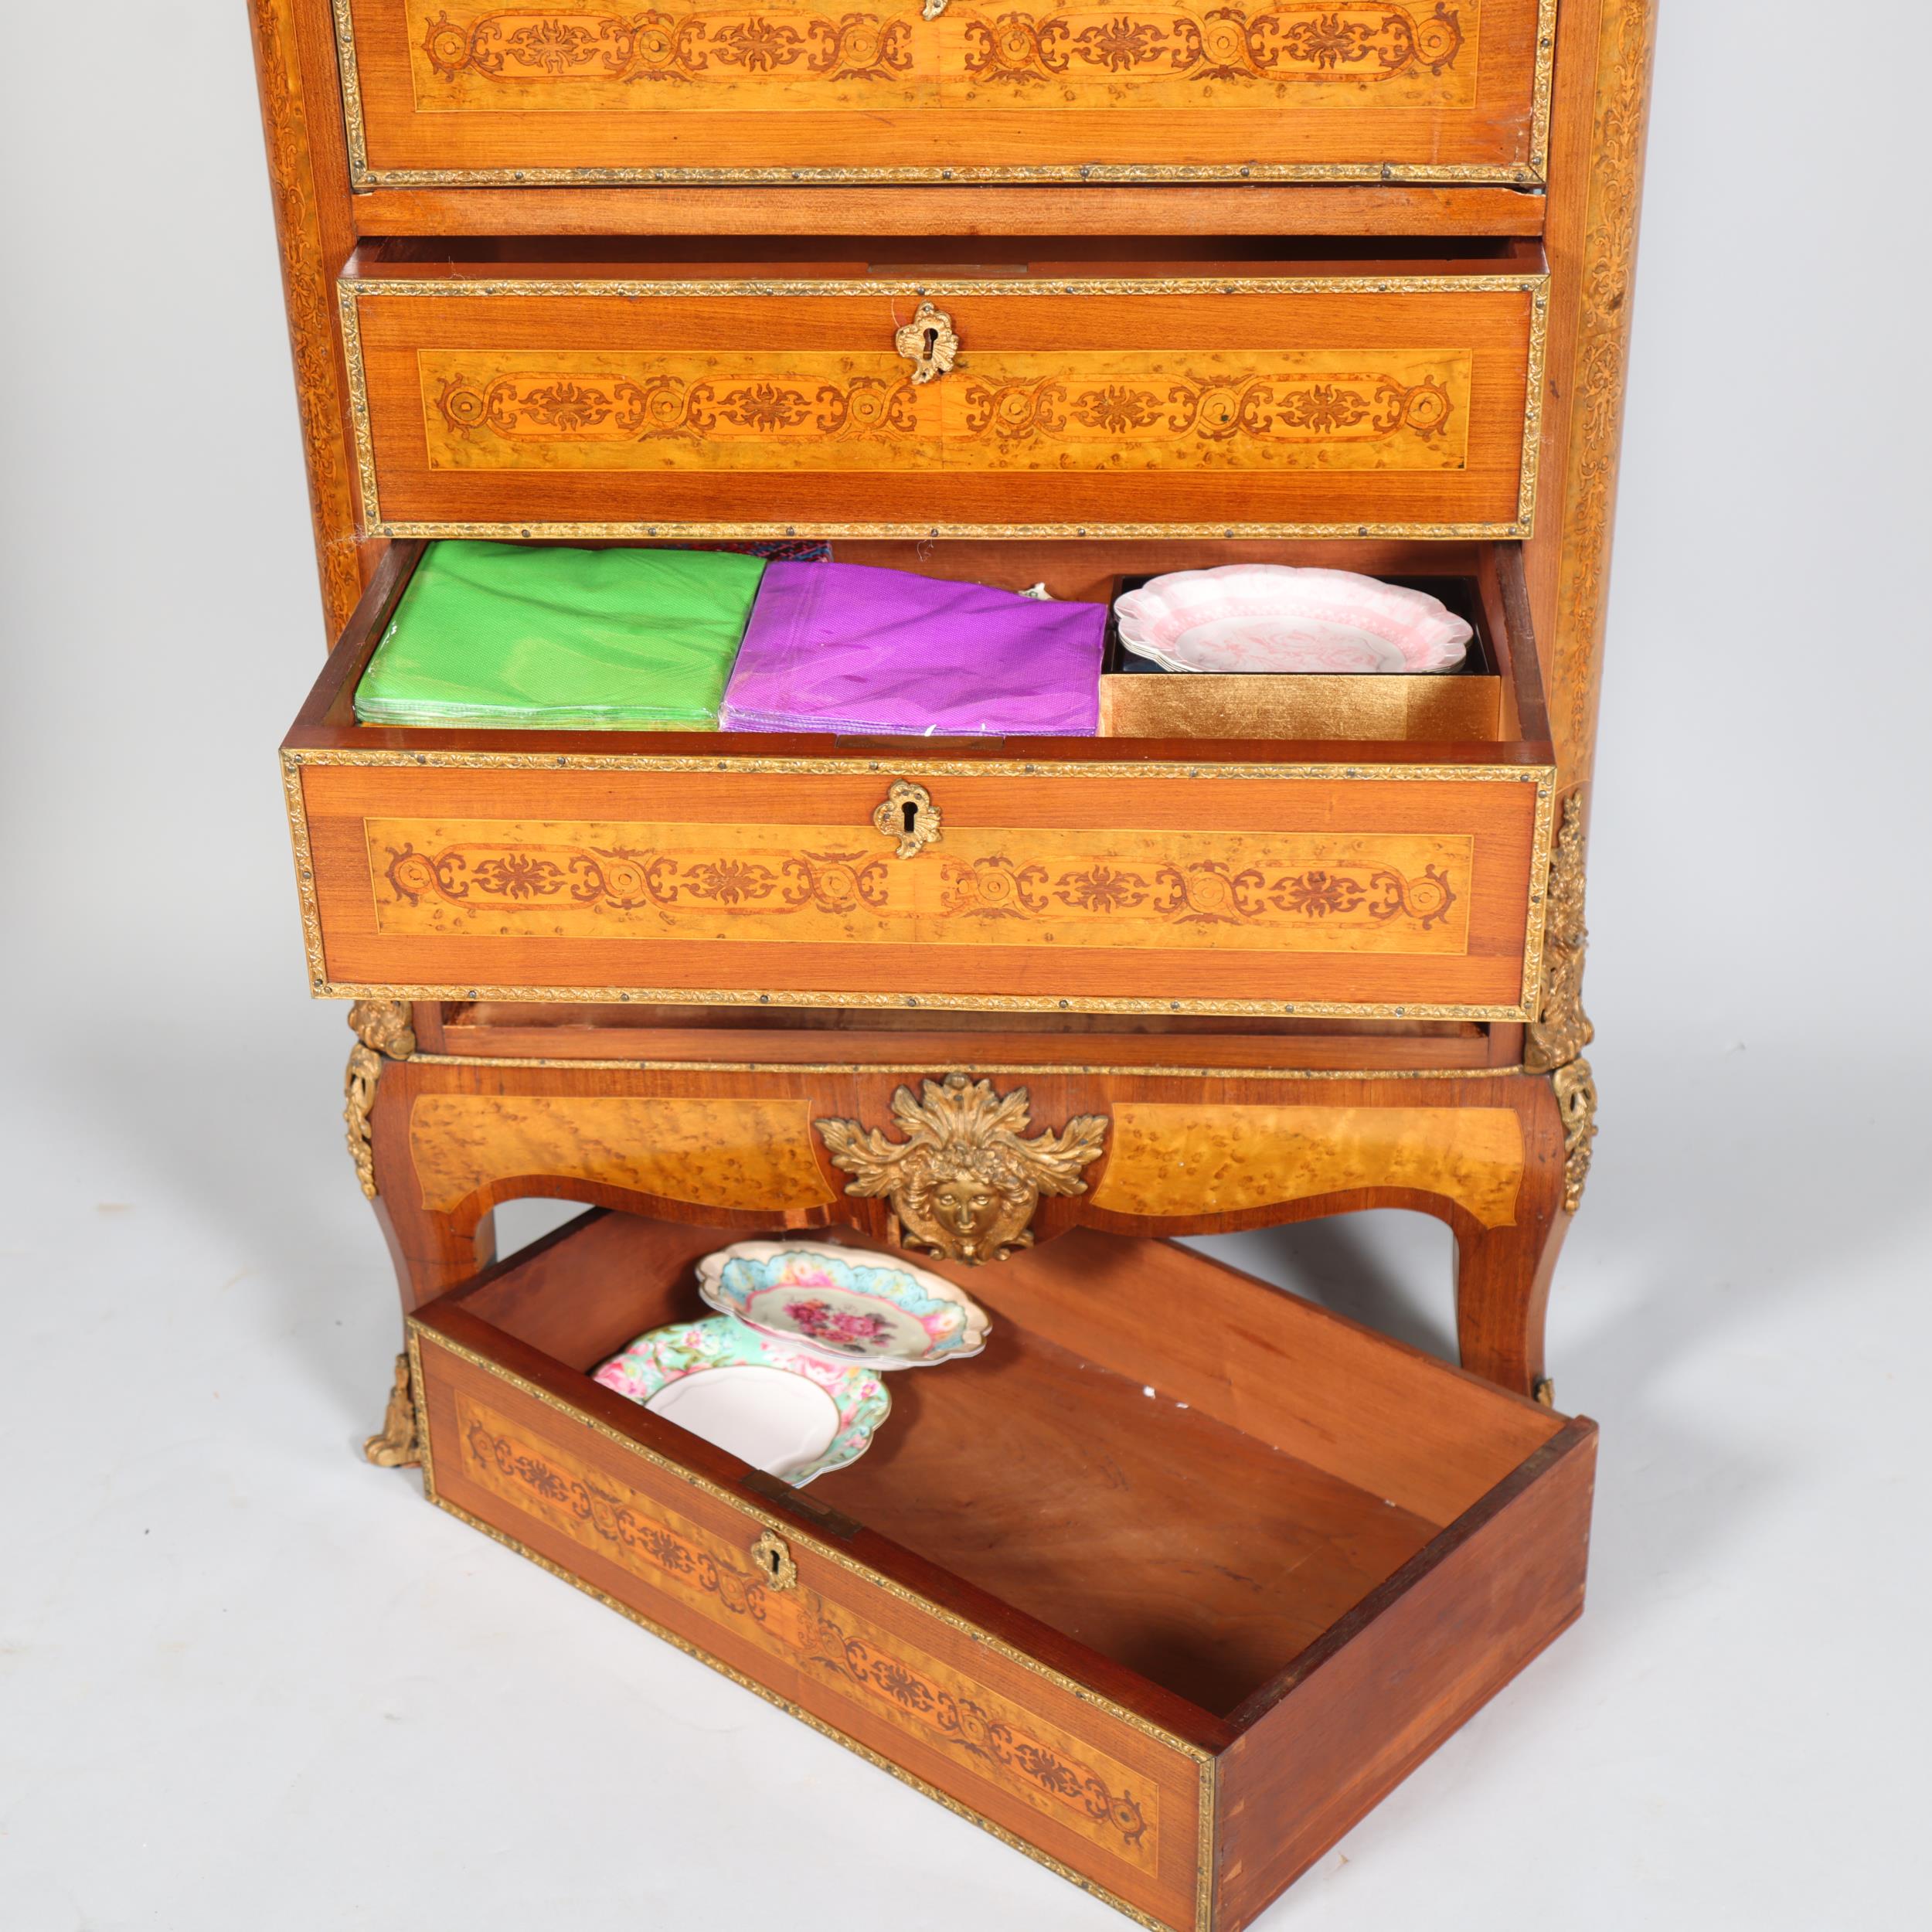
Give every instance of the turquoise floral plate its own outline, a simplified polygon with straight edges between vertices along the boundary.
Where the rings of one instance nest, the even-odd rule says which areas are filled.
[[[923,1270],[867,1253],[821,1243],[798,1240],[741,1242],[706,1257],[696,1264],[701,1293],[708,1304],[767,1335],[801,1345],[824,1357],[887,1371],[971,1357],[982,1350],[991,1325],[987,1313],[955,1285]]]
[[[730,1314],[658,1328],[639,1336],[594,1372],[594,1380],[797,1487],[852,1462],[865,1452],[891,1407],[886,1389],[871,1368],[833,1359],[797,1342],[759,1332]]]

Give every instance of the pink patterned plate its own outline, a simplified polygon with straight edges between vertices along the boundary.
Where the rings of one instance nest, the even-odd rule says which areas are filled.
[[[1117,599],[1114,606],[1124,649],[1172,672],[1222,674],[1303,674],[1423,673],[1450,670],[1462,664],[1474,630],[1432,595],[1352,573],[1267,564],[1240,564],[1162,575]]]
[[[886,1257],[805,1240],[740,1243],[702,1258],[696,1265],[700,1292],[706,1304],[767,1335],[781,1338],[830,1359],[885,1371],[973,1356],[983,1349],[990,1325],[985,1311],[954,1285],[932,1274]]]

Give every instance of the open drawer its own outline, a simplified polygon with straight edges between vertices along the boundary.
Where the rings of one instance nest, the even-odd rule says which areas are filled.
[[[365,241],[339,284],[366,526],[389,536],[1014,536],[1101,534],[1528,536],[1533,520],[1547,301],[1542,252],[1534,242],[1442,243],[1380,256],[1338,244],[1181,238],[988,243],[961,267],[959,241],[896,240],[886,261],[833,258],[834,242]]]
[[[1489,734],[1451,742],[1289,736],[1321,703],[1268,702],[1273,736],[855,740],[820,736],[400,730],[358,726],[352,694],[421,548],[395,546],[283,747],[312,990],[319,996],[1263,1015],[1507,1022],[1532,1019],[1539,993],[1554,775],[1519,553],[1514,546],[1141,544],[840,544],[841,558],[1101,601],[1121,573],[1263,557],[1460,583],[1481,635]],[[881,818],[896,786],[917,787],[939,815],[940,838],[921,848]],[[1257,686],[1369,682],[1259,679]]]
[[[988,1270],[927,1262],[991,1307],[995,1332],[981,1357],[893,1380],[893,1409],[869,1454],[797,1491],[592,1381],[590,1371],[641,1332],[700,1314],[692,1263],[734,1237],[723,1231],[594,1213],[421,1311],[410,1322],[426,1485],[433,1499],[1155,1928],[1231,1932],[1248,1921],[1581,1611],[1596,1434],[1180,1247],[1077,1232]]]
[[[420,549],[394,549],[283,748],[313,988],[320,996],[582,1000],[1527,1021],[1538,1001],[1553,777],[1519,553],[1512,547],[1140,545],[841,545],[841,557],[1020,587],[1042,575],[1056,594],[1103,600],[1118,573],[1266,556],[1462,584],[1484,654],[1463,715],[1493,717],[1493,733],[1474,740],[1324,739],[1326,698],[1260,688],[1365,684],[1366,679],[1256,679],[1256,716],[1308,737],[1229,739],[1217,711],[1198,737],[929,740],[774,735],[402,730],[358,726],[352,693]],[[917,787],[938,813],[940,838],[921,849],[879,819],[896,785]]]

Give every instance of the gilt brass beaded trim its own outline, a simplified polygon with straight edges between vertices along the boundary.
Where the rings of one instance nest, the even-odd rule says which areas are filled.
[[[1530,863],[1529,903],[1520,1005],[1526,1020],[1533,1015],[1541,992],[1548,913],[1549,864],[1554,835],[1555,770],[1543,767],[1539,780]]]
[[[384,998],[414,1001],[485,1001],[522,1004],[573,1003],[617,1005],[879,1009],[907,1011],[1009,1012],[1250,1017],[1430,1020],[1515,1023],[1527,1020],[1526,1005],[1352,1003],[1332,1001],[1198,1000],[1095,996],[871,994],[858,991],[746,990],[742,988],[531,987],[312,981],[311,995],[320,999]]]
[[[370,173],[367,165],[366,122],[360,87],[359,60],[355,45],[351,0],[333,0],[334,27],[344,114],[346,145],[352,182],[357,187],[373,185],[378,178]]]
[[[285,799],[303,925],[305,959],[311,988],[323,982],[327,977],[301,764],[286,752],[282,759]]]
[[[1541,190],[1545,178],[1527,164],[1274,163],[1230,162],[1189,164],[1074,163],[1026,166],[971,166],[849,168],[782,167],[705,169],[589,168],[472,170],[365,169],[352,176],[356,188],[514,187],[661,185],[1154,185],[1233,183],[1445,186],[1495,185]]]
[[[985,1629],[816,1539],[800,1522],[771,1515],[730,1489],[714,1482],[422,1322],[413,1315],[407,1321],[412,1339],[425,1335],[437,1346],[538,1403],[724,1505],[748,1521],[810,1549],[814,1555],[920,1611],[1075,1698],[1200,1765],[1211,1764],[1214,1753],[1049,1667]]]
[[[439,1502],[435,1485],[430,1434],[427,1391],[422,1366],[420,1338],[413,1325],[409,1325],[406,1337],[406,1347],[410,1367],[412,1399],[415,1413],[416,1443],[426,1497],[432,1502]]]
[[[356,458],[357,478],[364,522],[373,534],[380,523],[379,500],[358,310],[352,284],[338,281],[337,294],[339,322],[348,378],[349,403]]]
[[[1528,539],[1534,532],[1524,521],[1496,523],[1139,523],[1025,524],[753,522],[371,522],[366,534],[400,541],[454,538],[508,542],[532,539],[568,543],[645,538],[672,539],[1026,540],[1204,539],[1210,539],[1499,541]]]
[[[1555,57],[1559,0],[1539,0],[1537,31],[1537,54],[1532,88],[1531,146],[1531,165],[1538,185],[1546,182],[1552,120]]]
[[[1176,184],[1222,182],[1440,185],[1496,184],[1540,189],[1547,178],[1558,0],[1539,0],[1529,160],[1521,163],[1071,163],[1062,165],[857,168],[632,168],[604,167],[471,169],[371,169],[351,0],[332,0],[350,175],[355,187],[595,186],[644,185],[862,185],[976,183]]]
[[[461,537],[500,542],[538,538],[570,542],[641,537],[678,539],[957,539],[983,540],[1168,538],[1339,539],[1369,538],[1461,541],[1522,539],[1534,534],[1550,309],[1549,275],[1520,273],[1492,275],[1122,278],[1048,280],[849,281],[754,278],[667,281],[631,279],[460,281],[342,277],[337,289],[363,518],[369,534],[396,540]],[[1516,519],[1504,522],[1111,522],[990,525],[937,522],[661,522],[385,521],[382,516],[358,308],[359,297],[462,298],[510,296],[644,298],[842,296],[910,297],[1238,294],[1518,293],[1532,297]]]
[[[1431,1068],[1287,1069],[1230,1066],[1196,1067],[1097,1064],[988,1063],[961,1058],[957,1067],[971,1076],[1118,1077],[1179,1080],[1254,1080],[1448,1081],[1521,1077],[1529,1070],[1522,1065]],[[462,1067],[646,1073],[715,1073],[764,1076],[787,1074],[896,1077],[931,1075],[933,1063],[696,1061],[610,1058],[556,1058],[417,1053],[412,1064]]]
[[[1121,777],[1161,779],[1535,783],[1542,794],[1554,787],[1555,767],[1536,764],[1217,761],[987,758],[934,758],[910,750],[921,741],[913,737],[904,757],[866,751],[845,757],[635,753],[535,753],[475,749],[296,748],[284,750],[284,764],[292,769],[310,766],[495,769],[811,776],[917,774],[947,777]]]
[[[458,298],[523,295],[566,298],[879,297],[963,298],[975,296],[1029,297],[1266,294],[1516,293],[1533,295],[1547,290],[1547,274],[1521,272],[1458,275],[1371,274],[1233,277],[1199,275],[1138,277],[897,278],[883,276],[854,281],[823,277],[742,277],[686,279],[597,277],[583,279],[342,277],[338,287],[346,296]]]
[[[1198,1788],[1195,1932],[1212,1932],[1218,1861],[1219,1758],[1206,1757],[1200,1763]]]
[[[1525,426],[1519,477],[1519,492],[1516,528],[1526,538],[1533,533],[1540,464],[1546,385],[1550,295],[1547,276],[1533,291],[1531,328],[1526,366]]]

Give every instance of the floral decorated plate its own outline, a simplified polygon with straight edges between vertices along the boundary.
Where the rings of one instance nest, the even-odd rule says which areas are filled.
[[[804,1346],[822,1356],[886,1371],[971,1357],[983,1349],[990,1325],[986,1312],[950,1281],[910,1265],[821,1242],[747,1241],[716,1252],[697,1263],[700,1291],[708,1304],[770,1336]]]
[[[853,1461],[866,1450],[891,1407],[884,1386],[869,1369],[830,1360],[816,1352],[752,1329],[732,1315],[719,1315],[654,1330],[638,1337],[595,1371],[594,1380],[795,1487]]]
[[[1115,600],[1123,648],[1170,671],[1226,674],[1347,674],[1446,672],[1462,664],[1474,629],[1433,596],[1352,573],[1267,564],[1236,564],[1160,576]]]

